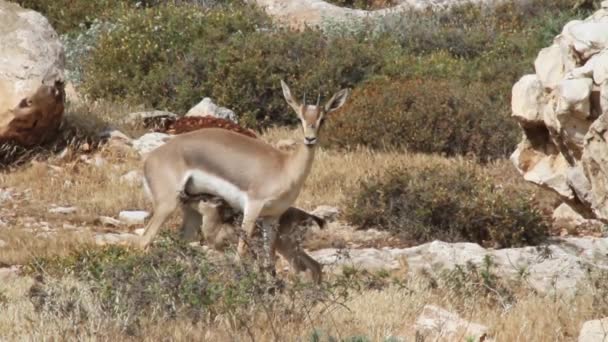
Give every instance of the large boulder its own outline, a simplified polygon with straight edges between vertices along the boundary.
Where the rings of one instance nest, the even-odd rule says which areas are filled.
[[[555,191],[568,203],[577,203],[576,209],[587,218],[596,218],[608,223],[608,146],[607,142],[608,118],[608,1],[604,1],[600,10],[585,20],[575,20],[566,24],[551,46],[541,50],[535,62],[535,74],[523,76],[512,88],[512,115],[518,122],[524,133],[523,139],[510,158],[525,179]]]
[[[64,50],[58,36],[45,17],[35,11],[24,9],[14,3],[0,0],[0,137],[8,137],[26,145],[37,144],[50,137],[59,126],[63,114],[64,88],[63,84],[65,59]]]

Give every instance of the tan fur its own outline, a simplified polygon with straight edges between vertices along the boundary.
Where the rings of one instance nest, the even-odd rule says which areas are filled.
[[[274,229],[280,217],[295,201],[310,171],[314,156],[314,149],[319,128],[322,124],[325,113],[336,110],[344,104],[348,91],[343,90],[335,94],[324,107],[301,104],[294,100],[286,84],[281,82],[285,99],[296,112],[301,121],[305,137],[304,144],[300,144],[293,153],[282,151],[264,142],[228,130],[211,128],[198,130],[174,137],[166,144],[151,152],[144,162],[144,176],[152,197],[154,208],[154,213],[138,245],[144,248],[151,242],[160,227],[179,204],[178,196],[190,174],[194,171],[203,185],[195,189],[197,193],[205,193],[221,197],[230,205],[244,214],[241,226],[248,238],[253,236],[257,219],[262,217],[265,234],[268,238],[269,256],[274,255],[273,242],[277,237]],[[187,206],[183,206],[185,232],[191,232],[201,220],[200,214]],[[247,252],[244,240],[240,239],[238,245],[239,256],[243,256]],[[235,193],[240,194],[233,198],[227,198]],[[219,186],[218,179],[222,182]]]

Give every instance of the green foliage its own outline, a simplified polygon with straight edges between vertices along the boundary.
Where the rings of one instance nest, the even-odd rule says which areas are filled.
[[[446,241],[468,241],[498,247],[520,246],[537,244],[543,240],[547,234],[547,226],[541,214],[531,204],[530,194],[523,190],[509,189],[499,186],[476,163],[460,160],[446,162],[438,159],[399,167],[389,170],[384,174],[363,182],[359,187],[351,189],[348,197],[352,199],[345,210],[346,218],[355,225],[362,227],[371,227],[388,230],[420,243],[440,239]]]
[[[63,33],[75,30],[81,27],[88,27],[96,18],[101,19],[111,18],[115,13],[132,6],[138,1],[134,0],[97,0],[93,1],[87,0],[16,0],[23,7],[35,10],[46,16],[53,28],[60,33]]]
[[[244,124],[254,127],[295,122],[296,118],[283,99],[279,82],[281,77],[293,87],[292,91],[302,96],[304,91],[309,91],[309,98],[316,97],[318,90],[326,98],[341,87],[352,86],[363,79],[383,57],[373,47],[348,39],[329,40],[320,33],[310,30],[300,33],[270,28],[269,19],[258,10],[245,6],[215,9],[204,12],[195,10],[188,6],[162,6],[130,13],[117,19],[117,27],[102,38],[86,65],[85,91],[94,98],[126,99],[139,103],[183,113],[205,96],[211,97],[220,104],[228,106],[241,116]]]
[[[505,97],[493,93],[486,85],[479,83],[466,85],[456,81],[430,80],[408,80],[380,79],[364,84],[355,90],[344,109],[329,120],[327,130],[332,132],[330,143],[341,147],[361,145],[376,149],[393,148],[400,148],[411,151],[444,153],[448,155],[473,154],[483,160],[507,155],[520,137],[515,123],[510,119]]]
[[[114,17],[125,11],[163,5],[168,3],[177,5],[188,4],[196,5],[201,8],[206,8],[224,4],[239,3],[241,0],[93,0],[16,0],[22,7],[32,9],[44,15],[49,21],[53,28],[61,34],[75,31],[81,28],[89,28],[96,20],[107,21],[112,21]]]

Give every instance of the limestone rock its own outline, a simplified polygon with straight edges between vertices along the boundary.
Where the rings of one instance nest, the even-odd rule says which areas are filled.
[[[436,306],[432,305],[425,305],[421,313],[417,319],[414,326],[415,330],[423,336],[434,341],[453,341],[457,340],[476,341],[489,341],[486,337],[488,329],[486,326],[476,323],[469,322],[463,319],[458,315]]]
[[[608,254],[608,238],[578,238],[570,237],[557,239],[545,248],[530,247],[508,248],[497,250],[486,249],[474,243],[448,243],[436,241],[409,248],[387,248],[337,249],[331,248],[314,251],[310,255],[324,265],[328,272],[341,272],[343,266],[375,270],[395,270],[405,267],[409,273],[424,272],[438,276],[447,270],[451,270],[458,265],[465,265],[469,262],[480,266],[488,256],[491,260],[496,274],[507,277],[520,277],[523,269],[528,274],[527,283],[534,289],[542,293],[558,292],[572,295],[576,290],[577,283],[586,279],[588,266],[608,268],[608,260],[604,256]]]
[[[512,92],[512,109],[513,117],[518,120],[523,124],[529,123],[538,124],[543,122],[542,113],[544,92],[539,78],[535,74],[523,76],[513,87]]]
[[[545,48],[540,51],[534,64],[536,73],[541,83],[545,88],[552,89],[562,80],[567,72],[562,51],[559,45],[552,45],[552,46]]]
[[[580,22],[568,27],[568,33],[574,39],[573,46],[576,51],[581,55],[582,59],[587,60],[588,58],[604,49],[608,48],[608,23],[602,22]]]
[[[314,209],[311,213],[312,214],[320,217],[330,222],[335,221],[340,213],[340,212],[339,208],[325,205],[321,205]]]
[[[237,119],[236,114],[231,110],[227,108],[218,106],[209,98],[205,97],[203,100],[193,107],[186,113],[185,117],[200,116],[211,116],[223,119],[229,120],[236,123]]]
[[[67,214],[71,214],[76,212],[77,210],[77,208],[72,206],[68,207],[55,207],[48,210],[50,212],[48,213]]]
[[[121,211],[119,214],[119,220],[129,225],[135,225],[142,224],[144,223],[146,218],[150,215],[147,211]]]
[[[119,220],[115,219],[111,217],[103,216],[101,216],[96,220],[100,223],[105,226],[119,227],[124,224]]]
[[[162,133],[154,132],[145,134],[139,138],[132,141],[132,145],[135,150],[141,155],[145,155],[160,146],[164,144],[174,136]]]
[[[604,114],[592,124],[585,138],[585,146],[582,158],[582,164],[586,175],[589,180],[591,187],[591,207],[595,214],[601,219],[608,220],[608,148],[607,140],[608,138],[608,115]]]
[[[36,91],[43,81],[48,85],[53,85],[55,81],[64,80],[64,71],[65,59],[64,50],[57,33],[51,26],[46,18],[37,12],[23,8],[13,2],[0,0],[0,113],[3,113],[18,106],[22,100]],[[4,120],[0,114],[0,122]]]
[[[608,316],[606,318],[588,321],[585,322],[582,327],[578,338],[578,342],[608,342]]]
[[[511,156],[511,160],[526,180],[553,190],[566,200],[582,203],[575,208],[581,214],[608,222],[608,183],[605,179],[608,175],[608,164],[606,138],[608,107],[608,11],[604,8],[584,20],[573,20],[566,24],[551,46],[541,49],[535,61],[535,75],[525,75],[513,86],[512,115],[522,129],[524,137]],[[537,80],[542,84],[543,91],[539,91]]]

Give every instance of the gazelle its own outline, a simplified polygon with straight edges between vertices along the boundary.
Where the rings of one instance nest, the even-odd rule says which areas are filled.
[[[204,193],[220,197],[237,210],[243,212],[242,228],[249,239],[253,236],[256,220],[262,217],[265,245],[270,256],[274,257],[273,245],[276,238],[275,228],[279,218],[295,201],[310,171],[314,157],[318,134],[327,114],[336,110],[344,104],[349,93],[345,88],[333,95],[324,106],[317,105],[307,105],[304,100],[301,104],[293,97],[288,86],[281,80],[284,98],[300,119],[304,137],[303,142],[292,152],[282,151],[262,141],[223,129],[212,128],[202,129],[177,136],[150,153],[144,163],[144,177],[145,185],[153,201],[154,213],[138,243],[143,249],[149,244],[167,218],[179,205],[178,193],[183,189],[186,181],[192,179],[194,193]],[[181,205],[184,215],[183,231],[187,235],[200,229],[201,215],[189,206]],[[237,249],[239,256],[243,257],[247,250],[244,240],[240,237]]]

